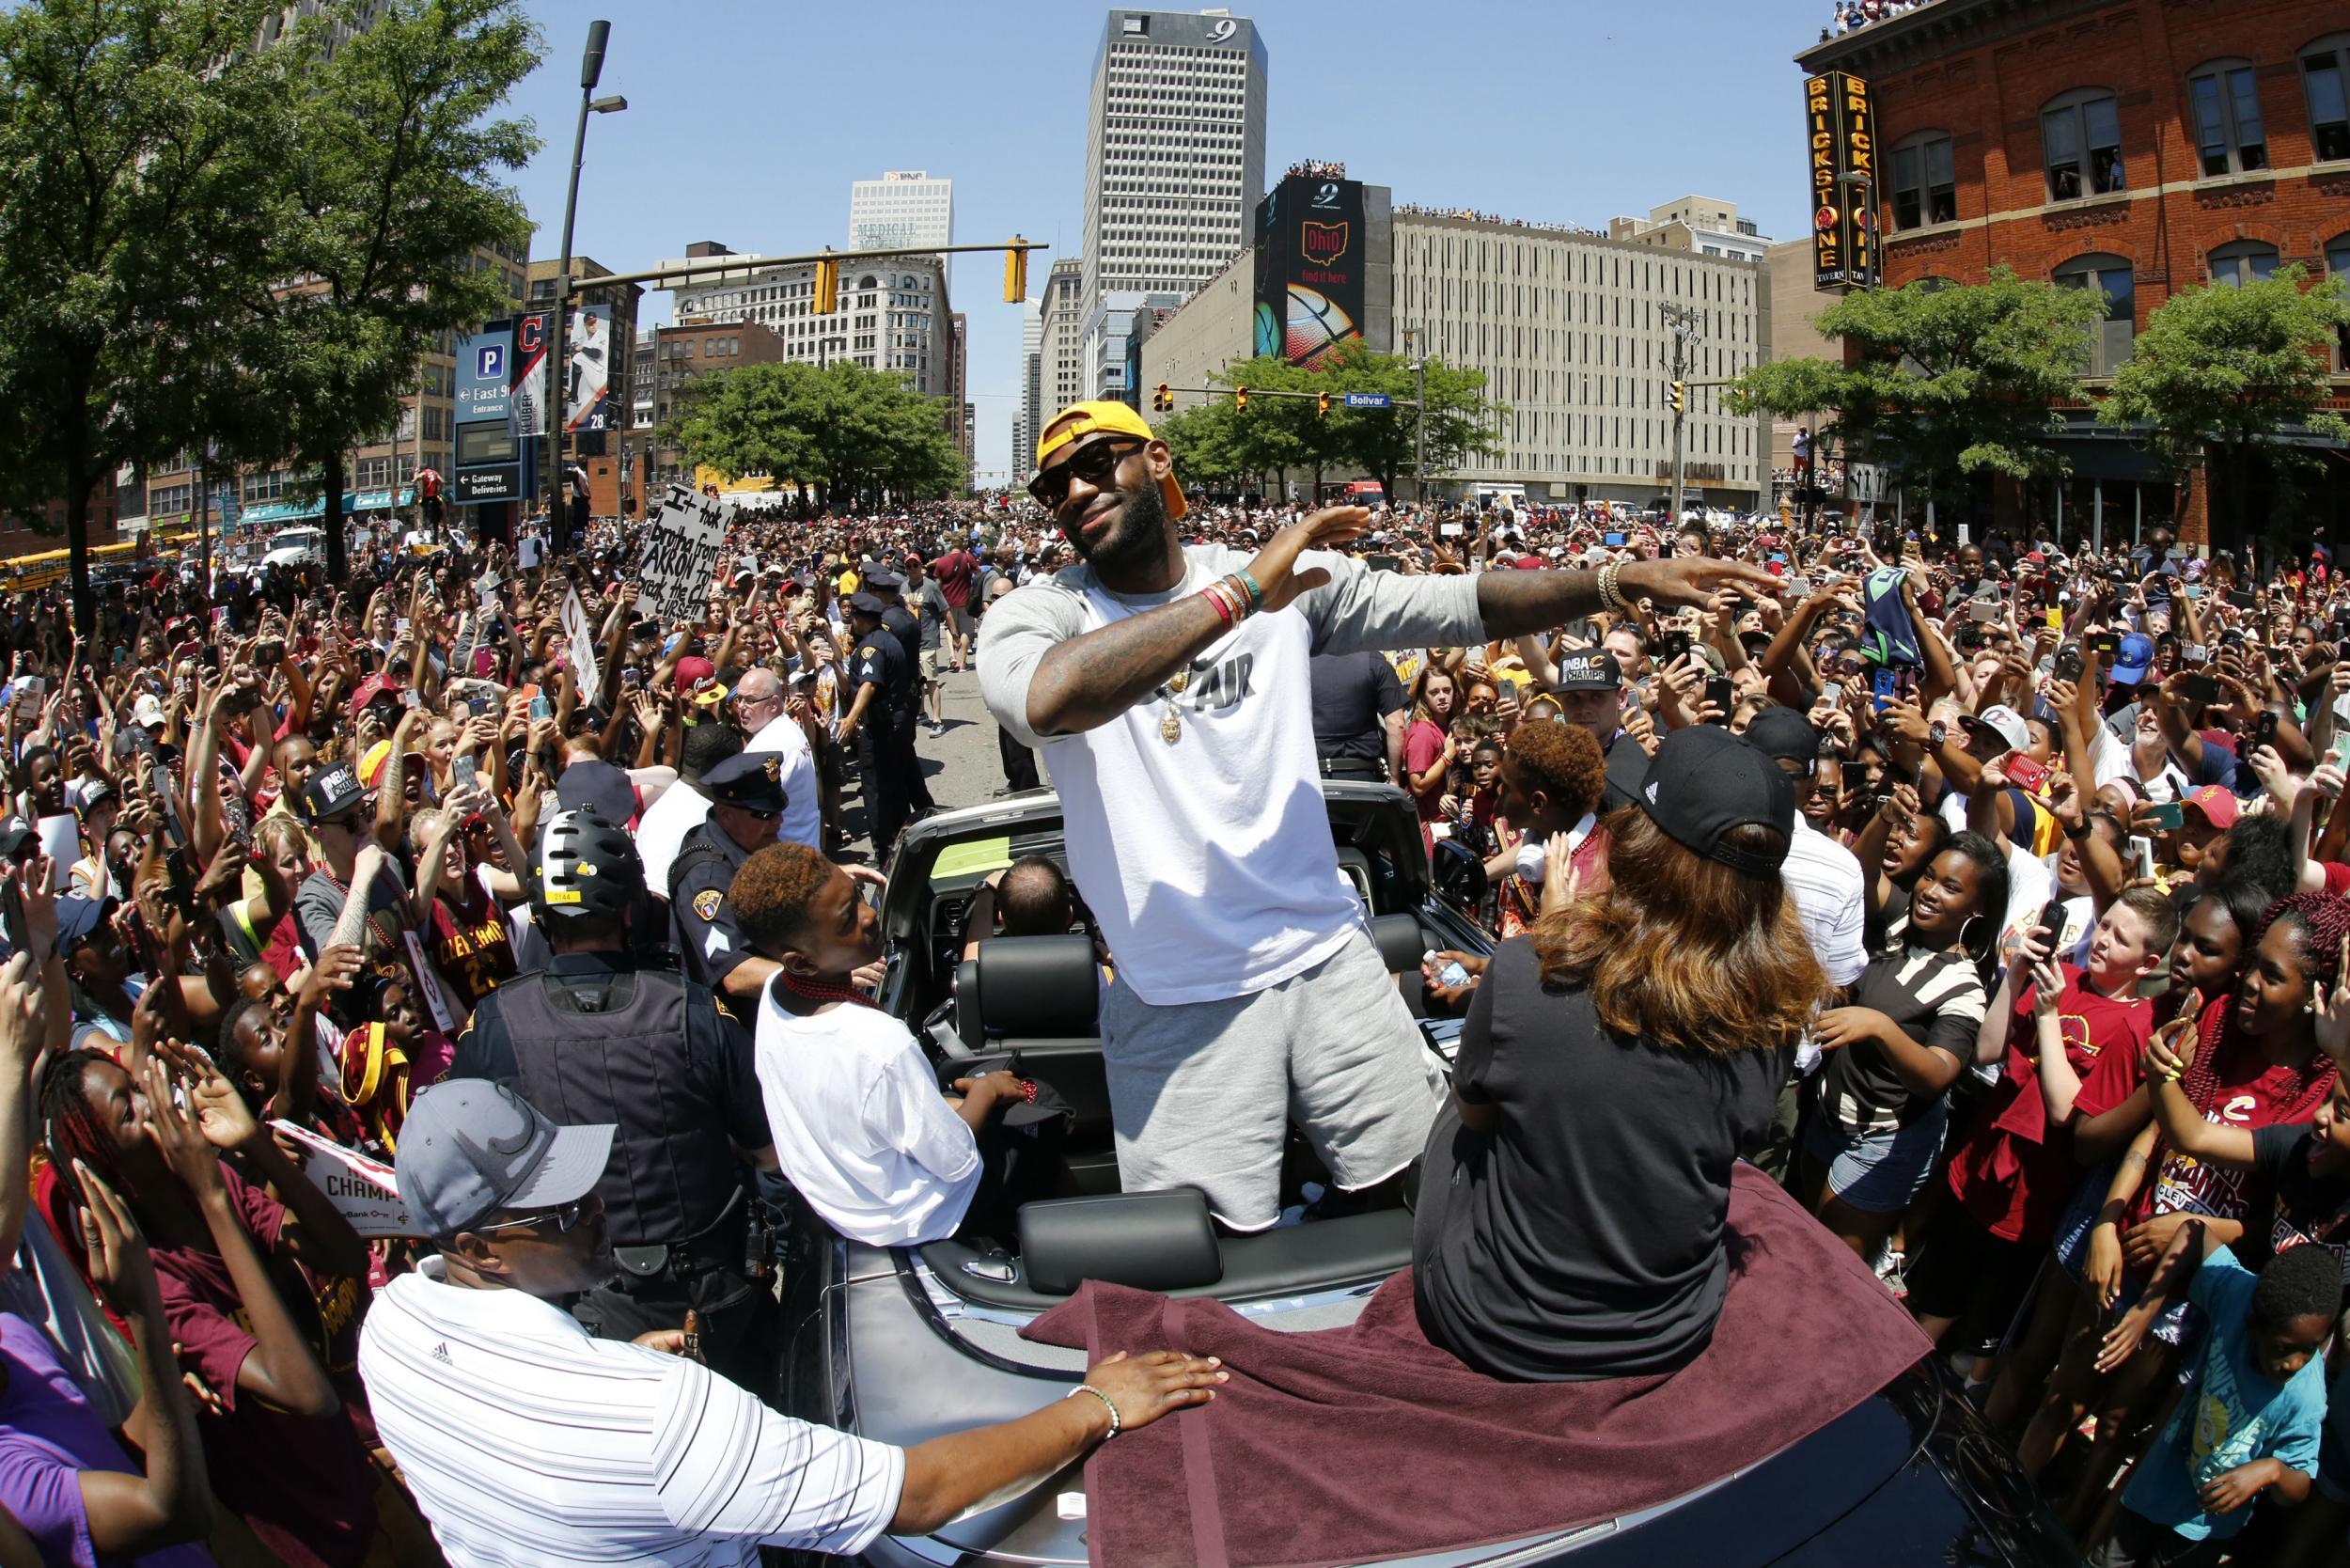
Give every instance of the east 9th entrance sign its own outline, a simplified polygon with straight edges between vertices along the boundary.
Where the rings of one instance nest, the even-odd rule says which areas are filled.
[[[1865,80],[1841,72],[1830,72],[1806,79],[1807,132],[1811,193],[1816,289],[1865,287],[1872,270],[1874,236],[1872,213],[1878,180],[1869,87]],[[1849,184],[1841,180],[1846,174],[1861,177]]]

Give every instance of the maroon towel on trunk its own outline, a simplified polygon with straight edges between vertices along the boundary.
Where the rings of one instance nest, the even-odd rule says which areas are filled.
[[[1425,1340],[1417,1324],[1410,1271],[1388,1279],[1351,1326],[1300,1334],[1261,1328],[1213,1299],[1179,1300],[1094,1281],[1023,1331],[1032,1341],[1083,1348],[1090,1356],[1164,1347],[1222,1356],[1232,1376],[1214,1402],[1101,1446],[1087,1463],[1089,1554],[1095,1568],[1301,1568],[1481,1544],[1590,1524],[1661,1503],[1774,1454],[1856,1406],[1933,1348],[1861,1262],[1755,1168],[1738,1166],[1729,1212],[1730,1287],[1714,1339],[1698,1359],[1670,1377],[1517,1385],[1482,1377]]]

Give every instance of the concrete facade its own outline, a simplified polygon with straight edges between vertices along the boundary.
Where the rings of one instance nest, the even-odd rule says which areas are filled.
[[[1082,336],[1085,323],[1081,311],[1083,285],[1082,262],[1073,257],[1057,260],[1047,274],[1044,295],[1041,305],[1039,422],[1037,435],[1058,410],[1089,397],[1083,370]],[[1024,483],[1033,472],[1033,440],[1027,448],[1014,453],[1014,483]]]
[[[822,365],[844,358],[874,370],[900,372],[922,395],[955,400],[954,427],[960,424],[951,309],[942,258],[903,256],[863,263],[844,254],[838,278],[837,311],[828,316],[812,315],[814,264],[766,264],[757,256],[743,256],[744,271],[693,283],[673,292],[675,320],[757,323],[774,332],[785,346],[783,359]],[[686,260],[704,260],[734,254],[707,241],[689,246]]]

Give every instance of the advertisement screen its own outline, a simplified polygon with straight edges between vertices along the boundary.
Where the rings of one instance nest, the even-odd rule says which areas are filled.
[[[571,432],[601,431],[608,428],[608,389],[612,351],[610,306],[594,304],[572,312],[566,342],[565,430]]]
[[[1261,201],[1258,211],[1253,353],[1308,367],[1319,365],[1342,341],[1363,337],[1366,310],[1365,259],[1370,244],[1360,181],[1292,175]]]

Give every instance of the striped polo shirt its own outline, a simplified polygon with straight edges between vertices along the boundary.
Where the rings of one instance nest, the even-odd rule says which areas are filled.
[[[448,1285],[436,1257],[379,1293],[364,1326],[358,1363],[379,1430],[453,1568],[619,1562],[755,1568],[760,1544],[853,1556],[872,1543],[896,1512],[904,1477],[902,1450],[783,1417],[700,1364],[622,1342],[599,1340],[557,1308],[514,1289],[477,1290]]]

